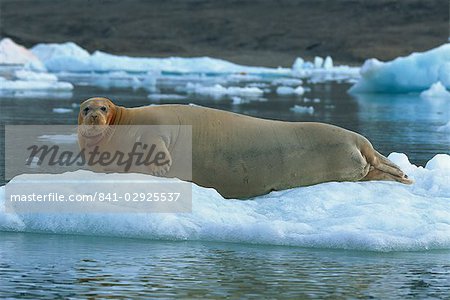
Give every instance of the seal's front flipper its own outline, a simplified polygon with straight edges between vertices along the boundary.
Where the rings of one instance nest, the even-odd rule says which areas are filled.
[[[158,138],[153,140],[152,138],[153,142],[149,147],[150,147],[148,152],[152,154],[150,159],[146,160],[145,165],[146,166],[145,173],[155,176],[164,177],[169,171],[171,167],[172,163],[172,158],[170,153],[167,147],[162,138]]]

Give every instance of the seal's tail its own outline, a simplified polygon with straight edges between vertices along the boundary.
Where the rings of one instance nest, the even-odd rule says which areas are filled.
[[[369,173],[361,180],[386,180],[397,181],[406,184],[412,184],[413,182],[401,169],[387,158],[375,150],[373,152],[372,159],[367,160],[370,164]]]

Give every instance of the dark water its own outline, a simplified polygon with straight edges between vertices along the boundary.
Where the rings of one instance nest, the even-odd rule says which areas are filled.
[[[445,132],[438,132],[438,127],[447,123],[450,118],[450,103],[446,102],[432,101],[421,99],[417,94],[407,95],[368,95],[352,96],[347,93],[350,84],[325,83],[310,85],[311,91],[304,95],[310,99],[320,98],[320,103],[309,102],[305,103],[302,97],[276,95],[272,86],[272,93],[264,94],[265,101],[252,101],[234,106],[229,98],[217,99],[195,95],[188,95],[186,99],[168,99],[160,101],[148,100],[148,92],[125,90],[103,90],[85,87],[75,89],[72,97],[62,99],[55,93],[51,97],[27,98],[0,98],[0,126],[7,124],[77,124],[77,108],[71,106],[78,104],[83,100],[93,96],[105,96],[114,100],[117,104],[129,107],[153,104],[171,103],[196,104],[264,118],[293,121],[314,121],[330,123],[352,130],[366,136],[381,153],[401,152],[407,154],[411,162],[418,165],[423,165],[437,153],[450,153],[450,135]],[[158,92],[174,94],[179,82],[172,80],[160,85]],[[295,105],[314,106],[313,115],[296,113],[289,109]],[[0,153],[0,169],[4,171],[4,139],[2,130]],[[72,113],[53,113],[52,108],[74,108]],[[4,183],[3,173],[0,182]]]
[[[448,298],[450,285],[450,252],[408,253],[380,253],[319,250],[310,250],[293,247],[260,246],[199,242],[171,242],[89,237],[10,233],[0,233],[0,298],[31,298],[86,298],[133,297],[170,298],[174,297],[189,298],[216,298],[223,297],[260,299],[262,294],[266,298],[315,298],[344,299],[353,298],[403,299]]]
[[[449,251],[437,252],[384,253],[322,250],[310,250],[293,247],[258,246],[201,242],[169,242],[142,240],[0,232],[0,298],[106,298],[114,296],[130,297],[195,298],[241,297],[252,298],[323,298],[337,299],[360,298],[420,298],[450,299],[450,255]],[[448,133],[438,132],[437,128],[450,120],[448,103],[435,103],[421,99],[416,95],[381,95],[353,97],[346,93],[349,84],[328,83],[311,85],[311,91],[304,96],[311,99],[319,98],[320,102],[305,102],[300,97],[265,94],[266,101],[253,101],[235,106],[230,99],[215,100],[210,97],[190,95],[185,99],[157,101],[147,99],[147,92],[124,90],[102,90],[85,87],[76,89],[71,97],[62,99],[58,96],[31,98],[0,98],[0,124],[76,124],[77,108],[73,108],[73,112],[60,114],[51,111],[55,108],[68,108],[94,95],[110,97],[118,104],[130,107],[157,103],[192,103],[266,118],[296,121],[319,121],[335,124],[367,136],[378,150],[386,155],[393,151],[406,153],[413,163],[423,165],[437,153],[449,153],[450,142]],[[314,106],[313,115],[294,113],[289,109],[297,104]],[[4,170],[4,134],[2,129],[0,151],[1,161],[0,170]],[[159,92],[173,94],[176,83],[161,86]]]

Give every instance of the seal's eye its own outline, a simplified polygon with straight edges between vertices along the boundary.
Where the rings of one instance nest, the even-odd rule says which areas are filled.
[[[101,109],[102,111],[106,112],[107,110],[108,109],[104,106],[102,106]]]
[[[86,107],[83,111],[86,116],[89,110],[89,107]]]

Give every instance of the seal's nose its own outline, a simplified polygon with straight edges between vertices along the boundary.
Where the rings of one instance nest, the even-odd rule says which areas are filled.
[[[93,120],[96,120],[98,116],[97,115],[93,115],[91,116]]]

